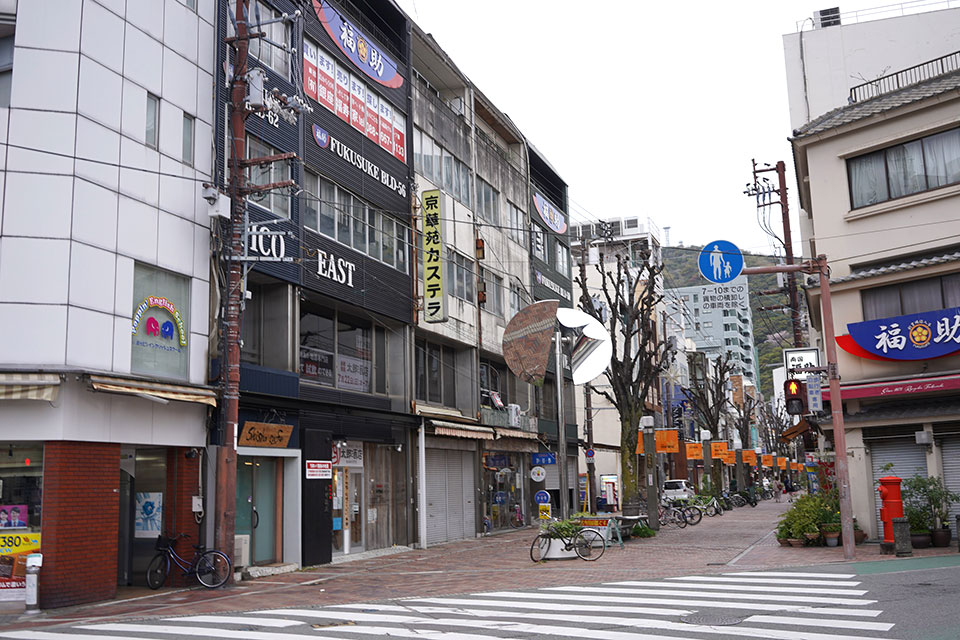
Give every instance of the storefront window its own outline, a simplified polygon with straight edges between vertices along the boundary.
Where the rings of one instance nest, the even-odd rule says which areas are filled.
[[[7,530],[17,529],[23,532],[40,532],[43,465],[43,449],[41,443],[17,443],[0,443],[0,488],[0,529]],[[10,573],[5,573],[4,561],[7,556],[0,556],[0,578],[9,577]]]
[[[484,479],[484,527],[494,530],[522,526],[526,521],[522,488],[524,476],[521,466],[521,455],[514,453],[489,453],[484,455],[483,475]]]
[[[300,322],[300,371],[301,375],[326,386],[335,386],[334,363],[335,342],[334,315],[332,311],[313,307],[302,307]]]
[[[338,319],[338,356],[337,387],[343,389],[367,392],[371,391],[371,375],[372,363],[370,323],[353,319],[341,314]]]

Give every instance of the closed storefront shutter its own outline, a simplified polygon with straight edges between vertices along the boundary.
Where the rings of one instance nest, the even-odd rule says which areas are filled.
[[[474,537],[476,533],[476,485],[474,473],[475,455],[471,452],[460,452],[461,456],[462,502],[462,526],[459,537],[468,538]]]
[[[463,502],[463,486],[462,459],[465,453],[461,451],[448,451],[446,460],[447,488],[446,502],[447,510],[447,522],[446,541],[462,538],[464,507]]]
[[[557,464],[551,464],[547,465],[542,465],[546,472],[545,487],[546,490],[559,490],[559,473]]]
[[[426,480],[427,521],[426,534],[428,545],[448,541],[474,537],[476,533],[476,506],[475,453],[471,451],[427,448],[426,453]]]
[[[874,487],[879,486],[876,482],[880,477],[895,476],[905,479],[919,474],[926,477],[927,471],[925,448],[916,444],[914,436],[899,438],[894,438],[882,440],[868,440],[871,452]],[[878,538],[883,538],[883,527],[880,518],[881,499],[874,488],[876,506],[875,513],[878,534]],[[893,463],[893,468],[886,472],[883,468],[887,463]]]
[[[432,544],[446,541],[447,523],[447,487],[446,457],[449,452],[445,450],[431,449],[426,449],[426,512],[427,517],[426,534],[427,543]]]
[[[944,481],[948,489],[953,492],[960,493],[960,435],[945,436],[940,441]],[[949,524],[954,535],[960,537],[957,531],[956,522],[956,517],[960,512],[960,503],[953,503],[950,507]]]

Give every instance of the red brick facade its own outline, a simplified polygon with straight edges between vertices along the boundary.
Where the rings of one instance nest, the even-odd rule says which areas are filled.
[[[185,458],[188,448],[169,447],[167,451],[166,486],[164,497],[164,526],[168,534],[186,533],[189,537],[178,542],[175,548],[178,554],[188,562],[193,558],[193,544],[199,544],[200,528],[195,519],[192,510],[192,496],[199,495],[199,482],[200,454],[193,458]],[[185,578],[177,567],[173,566],[165,586],[196,586],[196,579],[191,576]]]
[[[120,474],[120,444],[59,441],[47,441],[44,448],[42,510],[42,550],[44,560],[39,582],[40,608],[53,608],[109,599],[116,596]]]

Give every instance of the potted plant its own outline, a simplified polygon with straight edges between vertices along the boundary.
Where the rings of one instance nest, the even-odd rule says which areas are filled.
[[[821,524],[821,530],[827,547],[834,547],[838,546],[839,538],[841,530],[841,524],[838,522],[830,522]]]
[[[776,532],[776,538],[781,546],[790,546],[789,538],[790,536],[788,523],[784,520],[781,520],[778,525]]]
[[[855,544],[858,545],[862,544],[868,537],[867,533],[861,529],[855,517],[854,516],[853,524],[854,530]]]
[[[812,545],[816,544],[819,540],[820,536],[820,531],[818,525],[814,522],[808,522],[803,530],[803,534],[809,544]]]
[[[912,546],[917,549],[927,548],[931,545],[930,520],[930,514],[924,509],[913,504],[905,504],[904,511],[910,527],[910,531]]]
[[[931,531],[931,538],[934,546],[945,547],[949,545],[951,536],[949,528],[949,513],[951,504],[960,501],[960,495],[949,490],[945,485],[942,478],[938,476],[925,477],[918,474],[903,481],[903,492],[905,508],[926,512],[927,529]],[[916,517],[919,523],[920,517],[917,513]]]
[[[582,528],[578,521],[568,519],[549,523],[542,531],[550,540],[550,545],[543,554],[543,560],[550,560],[576,558],[576,552],[574,548],[567,549],[563,539],[562,538],[569,540]]]

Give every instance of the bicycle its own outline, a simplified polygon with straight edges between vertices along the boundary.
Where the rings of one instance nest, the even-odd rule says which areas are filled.
[[[698,525],[702,519],[704,512],[704,508],[692,499],[675,499],[666,501],[666,506],[671,506],[681,511],[687,523],[692,526]]]
[[[158,536],[155,546],[158,552],[150,562],[146,571],[146,583],[152,589],[158,589],[167,579],[173,561],[183,572],[184,576],[195,575],[200,584],[211,589],[220,587],[229,579],[232,569],[232,563],[225,554],[217,550],[206,550],[203,545],[193,545],[194,551],[193,559],[189,562],[178,554],[174,548],[177,540],[190,537],[186,534],[180,533],[171,538],[163,535]]]
[[[556,541],[562,543],[564,551],[574,550],[577,556],[586,561],[595,561],[603,555],[606,546],[602,535],[593,529],[582,529],[573,531],[568,537],[564,535],[558,520],[553,520],[547,525],[546,529],[541,531],[533,541],[530,548],[530,557],[533,562],[538,563],[542,561],[550,547]]]
[[[516,503],[513,508],[508,520],[511,527],[515,529],[526,527],[526,522],[519,503]]]
[[[712,517],[723,514],[724,509],[716,497],[710,495],[709,499],[705,499],[705,497],[699,500],[699,505],[708,517]]]
[[[674,507],[661,505],[659,511],[659,520],[661,527],[674,526],[677,528],[683,528],[687,526],[687,521],[683,511]]]

